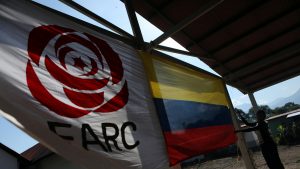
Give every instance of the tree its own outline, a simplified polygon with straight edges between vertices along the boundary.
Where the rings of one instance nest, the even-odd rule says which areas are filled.
[[[276,115],[284,113],[298,109],[300,109],[300,105],[298,104],[296,104],[292,102],[290,102],[286,103],[284,106],[280,107],[276,107],[273,111],[273,114],[277,114]]]
[[[241,109],[235,108],[234,110],[235,112],[240,114],[244,116],[247,114]]]
[[[289,103],[286,103],[283,107],[286,111],[287,112],[295,110],[300,108],[300,105],[296,104],[292,102],[287,102]]]
[[[258,106],[258,110],[262,110],[265,111],[266,115],[267,118],[271,116],[273,112],[271,108],[267,105],[260,105],[262,106]],[[252,121],[256,121],[256,115],[253,107],[252,106],[249,110],[248,115],[249,113],[250,118]]]
[[[240,114],[241,115],[245,118],[247,119],[247,117],[245,116],[247,116],[245,112],[241,109],[235,108],[234,110],[236,114]],[[240,122],[241,120],[238,115],[237,118]]]
[[[247,118],[248,122],[255,122],[256,120],[256,116],[253,108],[251,107],[248,112],[247,114]]]
[[[235,108],[235,112],[240,114],[241,115],[249,122],[255,122],[255,118],[252,114],[246,113],[242,110],[237,108]],[[238,120],[241,121],[241,120],[238,115]]]
[[[273,110],[273,114],[278,115],[284,113],[285,111],[283,107],[277,107]]]

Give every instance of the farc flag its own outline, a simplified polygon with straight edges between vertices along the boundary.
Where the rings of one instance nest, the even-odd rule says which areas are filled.
[[[170,164],[173,165],[192,156],[201,154],[213,151],[217,149],[223,148],[231,144],[235,143],[236,139],[230,113],[228,106],[228,102],[223,81],[219,78],[210,74],[195,70],[169,60],[153,55],[141,52],[140,54],[144,61],[151,87],[154,100],[166,142]]]
[[[52,150],[66,158],[89,169],[163,169],[168,168],[168,159],[161,129],[155,110],[142,62],[135,49],[121,42],[101,34],[84,26],[44,9],[34,6],[30,2],[21,0],[11,0],[7,1],[1,0],[0,6],[0,109],[4,112],[4,116]]]

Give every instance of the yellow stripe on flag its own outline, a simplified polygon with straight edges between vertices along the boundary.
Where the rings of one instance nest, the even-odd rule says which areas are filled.
[[[194,70],[185,66],[183,66],[163,58],[143,52],[140,52],[140,54],[144,63],[147,74],[150,81],[150,85],[152,89],[152,93],[154,98],[156,98],[182,100],[192,101],[212,104],[223,105],[227,106],[228,104],[226,97],[222,80],[209,74]]]

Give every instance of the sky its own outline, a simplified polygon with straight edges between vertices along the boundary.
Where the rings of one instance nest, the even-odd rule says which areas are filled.
[[[119,0],[74,0],[78,3],[100,16],[126,31],[131,34],[132,33],[129,20],[127,16],[124,4]],[[21,153],[38,142],[34,140],[2,117],[0,117],[0,142],[19,153]],[[292,79],[282,82],[278,84],[254,93],[254,95],[258,104],[267,104],[281,97],[287,97],[299,90],[300,78],[299,76]],[[35,0],[35,1],[55,9],[73,16],[90,23],[108,30],[110,30],[95,21],[72,9],[56,0]],[[137,13],[137,16],[142,32],[144,40],[148,42],[154,39],[162,34],[162,32],[139,15]],[[194,57],[181,55],[167,52],[169,55],[182,60],[193,65],[212,73],[217,74],[200,60]],[[228,86],[229,93],[234,106],[245,104],[251,104],[248,96],[243,94],[233,87]],[[176,42],[169,38],[160,45],[162,45],[184,50],[186,50]]]

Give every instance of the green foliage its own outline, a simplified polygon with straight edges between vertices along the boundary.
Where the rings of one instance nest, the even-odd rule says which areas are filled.
[[[238,114],[239,114],[245,118],[248,122],[255,122],[255,115],[254,117],[253,113],[246,113],[242,110],[237,108],[235,108],[235,112]],[[238,120],[242,121],[241,120],[238,115]]]
[[[284,105],[285,106],[280,107],[276,107],[276,108],[272,110],[268,105],[264,105],[258,106],[258,109],[264,110],[266,112],[266,116],[267,118],[273,116],[273,115],[277,115],[291,111],[298,109],[300,109],[300,105],[292,102],[289,102]],[[235,108],[236,113],[237,112],[240,112],[241,115],[250,122],[254,122],[256,121],[256,117],[255,112],[253,108],[252,106],[246,114],[243,110]]]
[[[296,120],[295,120],[291,123],[284,123],[281,125],[277,126],[277,131],[274,137],[274,140],[277,144],[282,145],[286,145],[286,144],[290,145],[295,144],[299,144],[300,142],[300,119]],[[298,109],[300,109],[300,105],[296,104],[292,102],[288,103],[281,107],[278,107],[273,110],[268,106],[266,105],[262,105],[257,108],[266,112],[266,114],[267,118],[273,115],[277,115],[288,112]],[[236,108],[235,111],[242,115],[248,122],[256,122],[256,116],[253,107],[249,109],[248,113],[246,113],[242,110]]]
[[[283,125],[279,125],[277,128],[277,133],[275,137],[274,136],[274,141],[279,145],[281,145],[286,144],[285,133],[286,133],[286,129]]]
[[[269,117],[272,113],[272,109],[267,105],[262,105],[257,107],[259,108],[257,109],[264,110],[266,112],[266,116]],[[253,107],[249,109],[249,113],[254,114],[255,116],[255,112],[253,108]]]
[[[299,144],[300,142],[300,135],[299,137],[300,131],[300,119],[298,122],[297,120],[291,123],[287,123],[282,125],[279,125],[277,128],[277,132],[274,138],[274,140],[277,144],[282,145],[288,145]]]
[[[238,113],[242,115],[243,115],[247,114],[241,109],[236,108],[234,109],[236,113]]]
[[[284,106],[280,107],[276,107],[273,111],[273,114],[276,115],[284,113],[298,109],[300,109],[300,105],[298,104],[296,104],[292,102],[290,102],[286,103]]]
[[[246,115],[247,115],[243,110],[236,108],[233,110],[237,113],[235,114],[240,114],[241,115],[245,118],[247,119]],[[238,119],[241,123],[241,120],[239,116],[237,116]]]
[[[297,144],[300,144],[300,120],[298,119],[297,121],[293,122],[293,127],[292,125],[295,136],[295,140]]]
[[[253,122],[256,121],[256,117],[255,112],[253,108],[254,107],[251,107],[248,112],[247,114],[249,122]],[[257,109],[264,110],[266,112],[266,116],[267,118],[271,116],[272,114],[272,109],[267,105],[262,105],[257,107],[259,108]],[[246,119],[246,116],[245,117]]]

